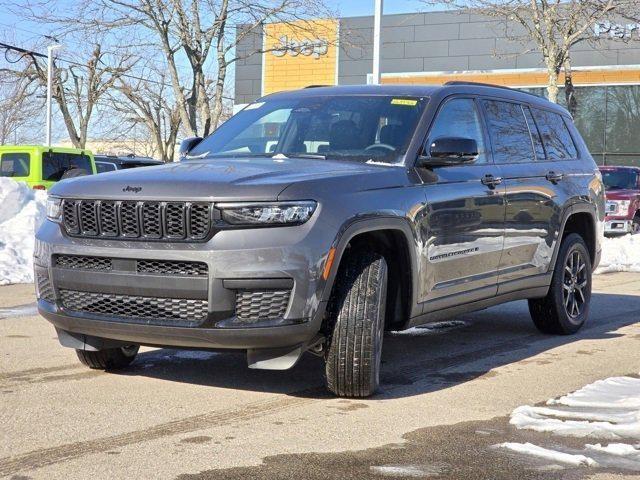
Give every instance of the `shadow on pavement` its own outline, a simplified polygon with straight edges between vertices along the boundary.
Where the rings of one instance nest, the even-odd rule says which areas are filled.
[[[437,330],[417,328],[409,331],[388,333],[384,339],[381,391],[372,398],[382,400],[417,395],[443,389],[487,375],[497,367],[522,361],[560,346],[583,340],[604,340],[622,335],[614,332],[620,328],[640,321],[640,296],[616,295],[593,293],[591,317],[579,334],[568,336],[552,336],[539,333],[534,327],[529,315],[526,302],[520,301],[457,317],[456,328]],[[151,377],[168,381],[251,391],[277,393],[306,398],[330,398],[323,385],[324,361],[307,353],[294,368],[284,371],[248,370],[243,352],[224,353],[160,349],[142,353],[131,367],[118,373],[119,375]],[[549,360],[532,360],[548,364]],[[582,351],[587,355],[594,352]]]

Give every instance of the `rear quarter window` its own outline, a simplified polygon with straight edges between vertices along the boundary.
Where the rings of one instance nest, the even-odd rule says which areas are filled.
[[[27,153],[3,153],[0,157],[0,177],[28,177],[30,173],[30,155]]]
[[[547,160],[565,160],[577,158],[577,149],[567,126],[562,116],[556,113],[535,108],[532,108],[532,113],[541,136],[547,155]]]

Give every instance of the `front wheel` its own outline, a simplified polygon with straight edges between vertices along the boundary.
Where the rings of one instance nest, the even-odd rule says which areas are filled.
[[[121,369],[131,364],[136,357],[139,349],[139,345],[127,345],[129,346],[100,350],[98,351],[76,350],[77,356],[81,363],[92,369],[113,370]]]
[[[385,311],[387,288],[387,264],[382,256],[371,252],[357,251],[350,254],[341,265],[332,300],[331,311],[334,323],[326,358],[326,377],[328,389],[336,395],[344,397],[366,397],[371,395],[378,389],[385,316]]]
[[[636,215],[632,221],[631,230],[630,234],[635,235],[640,234],[640,215]]]
[[[591,261],[586,244],[580,235],[573,233],[565,238],[562,242],[556,263],[549,291],[545,298],[529,300],[529,310],[535,325],[542,333],[557,334],[573,334],[580,329],[588,317],[591,297],[592,275],[592,268]]]

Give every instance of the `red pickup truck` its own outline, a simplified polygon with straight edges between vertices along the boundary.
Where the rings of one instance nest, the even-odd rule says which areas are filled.
[[[605,235],[610,236],[628,234],[640,234],[640,167],[604,166],[600,167],[606,191],[606,204]]]

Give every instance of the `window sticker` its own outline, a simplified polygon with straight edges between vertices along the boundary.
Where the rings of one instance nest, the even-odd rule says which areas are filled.
[[[398,105],[409,106],[413,107],[417,105],[418,101],[419,100],[413,99],[399,98],[395,98],[391,100],[391,104],[394,105]]]

